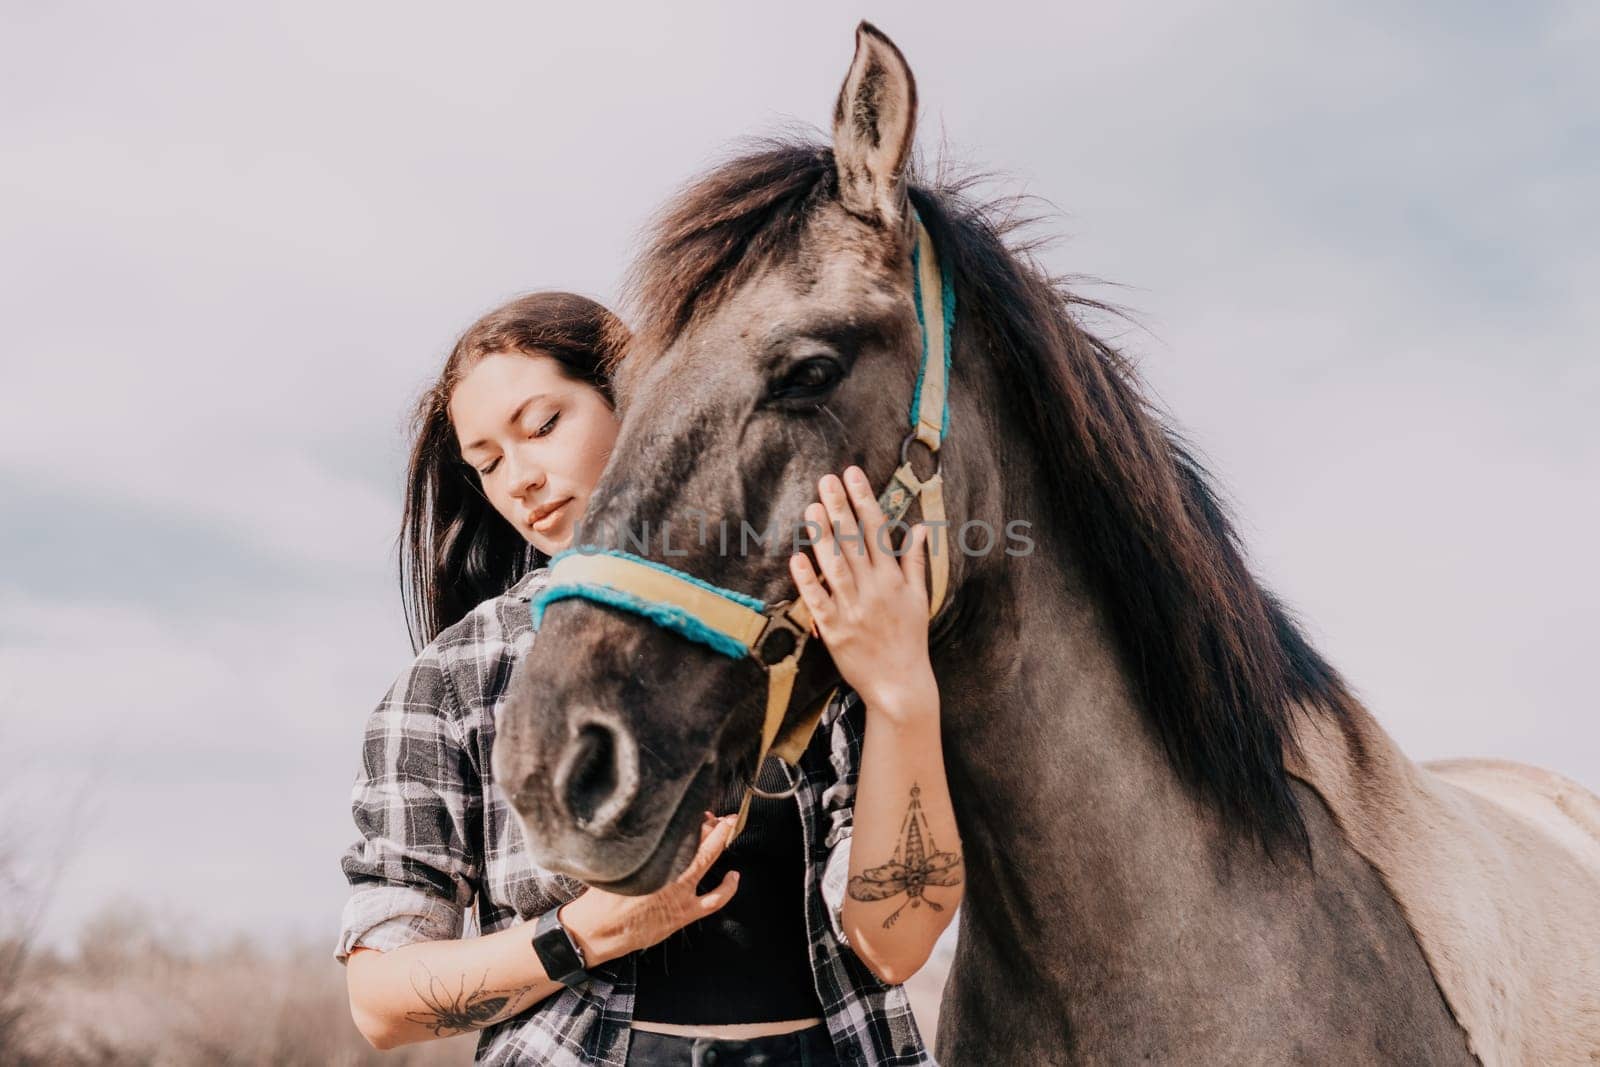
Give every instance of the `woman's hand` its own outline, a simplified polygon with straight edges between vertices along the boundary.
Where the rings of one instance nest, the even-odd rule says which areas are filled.
[[[656,944],[678,930],[719,910],[730,901],[738,886],[738,871],[729,871],[715,888],[701,895],[698,891],[698,884],[729,843],[736,816],[713,817],[708,811],[701,825],[700,846],[688,867],[674,880],[652,894],[637,896],[614,894],[591,887],[562,907],[559,917],[579,945],[589,966],[601,963]]]
[[[806,554],[796,553],[790,557],[790,571],[841,676],[862,698],[869,710],[889,716],[918,715],[937,708],[936,687],[928,651],[929,598],[925,576],[927,526],[914,524],[899,555],[892,548],[891,529],[861,468],[850,466],[843,480],[830,473],[818,481],[820,504],[809,505],[804,516],[823,530],[813,548],[827,585],[825,589]]]

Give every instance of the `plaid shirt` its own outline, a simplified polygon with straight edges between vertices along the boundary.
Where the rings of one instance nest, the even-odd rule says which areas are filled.
[[[529,602],[548,579],[548,568],[539,568],[444,631],[425,648],[370,715],[365,726],[362,767],[352,790],[352,813],[362,837],[344,852],[340,865],[353,889],[342,914],[336,957],[342,964],[358,944],[385,951],[423,940],[461,938],[476,899],[475,929],[485,934],[530,921],[582,891],[583,883],[530,864],[518,819],[490,773],[496,707],[508,683],[516,657],[527,652],[534,638]],[[838,920],[847,879],[854,795],[864,728],[864,706],[850,687],[841,687],[800,767],[799,803],[805,842],[810,962],[827,1026],[842,1063],[904,1065],[933,1063],[916,1026],[904,988],[881,983],[849,949]],[[475,1064],[625,1064],[634,1002],[634,957],[629,955],[592,969],[593,981],[580,989],[565,988],[522,1013],[480,1030]]]

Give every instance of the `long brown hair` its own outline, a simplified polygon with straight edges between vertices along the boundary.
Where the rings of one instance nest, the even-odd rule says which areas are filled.
[[[573,293],[552,291],[526,294],[486,314],[466,330],[455,343],[438,378],[417,401],[411,420],[412,443],[406,479],[406,499],[399,541],[399,574],[412,648],[418,650],[484,600],[499,595],[532,570],[549,562],[486,500],[474,470],[462,457],[447,407],[455,386],[485,356],[506,351],[555,358],[567,377],[598,389],[614,408],[609,366],[629,331],[605,306]]]

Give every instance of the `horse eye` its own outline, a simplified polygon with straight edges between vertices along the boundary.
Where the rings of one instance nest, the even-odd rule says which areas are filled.
[[[775,399],[814,399],[832,389],[842,377],[842,369],[836,360],[829,357],[813,357],[798,364],[784,375],[771,389],[771,396]]]

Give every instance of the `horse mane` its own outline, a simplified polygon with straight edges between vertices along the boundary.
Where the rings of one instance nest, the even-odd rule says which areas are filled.
[[[1037,244],[1007,242],[1024,224],[1001,205],[969,198],[965,182],[924,186],[911,176],[911,197],[956,285],[958,330],[979,339],[1008,388],[1012,413],[1043,459],[1039,488],[1045,513],[1062,526],[1103,609],[1138,703],[1177,776],[1222,813],[1225,826],[1249,832],[1270,856],[1283,844],[1310,856],[1309,836],[1284,764],[1284,745],[1298,749],[1290,721],[1297,705],[1333,718],[1362,758],[1351,716],[1356,700],[1336,671],[1314,650],[1285,606],[1252,576],[1232,520],[1200,459],[1149,401],[1137,371],[1125,357],[1079,323],[1082,309],[1106,309],[1039,269],[1032,254]],[[760,269],[796,251],[811,211],[838,194],[831,147],[802,139],[772,140],[715,168],[683,190],[658,218],[630,274],[628,292],[638,329],[617,360],[651,359]]]

